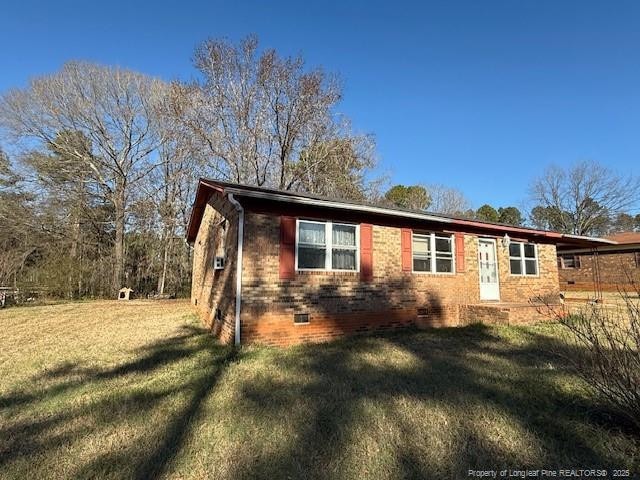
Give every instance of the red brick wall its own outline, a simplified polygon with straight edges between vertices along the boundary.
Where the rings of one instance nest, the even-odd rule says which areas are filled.
[[[234,207],[225,199],[213,194],[206,207],[198,234],[194,243],[191,300],[197,312],[207,327],[225,343],[233,343],[235,330],[235,308],[237,244],[237,213]],[[221,270],[214,270],[214,259],[216,255],[224,256],[226,260],[225,268]],[[221,227],[222,220],[227,220],[226,233]]]
[[[500,296],[502,302],[526,302],[530,299],[541,296],[559,293],[558,282],[558,278],[557,257],[555,245],[543,244],[537,244],[539,271],[538,276],[523,276],[511,275],[510,271],[508,249],[500,246],[500,242],[498,242],[498,253],[500,284]]]
[[[246,212],[245,221],[245,244],[242,285],[241,335],[243,343],[255,341],[281,345],[306,341],[321,341],[346,334],[372,330],[386,330],[408,325],[429,326],[457,325],[461,323],[459,306],[479,303],[479,285],[477,261],[477,235],[465,235],[465,271],[454,274],[430,274],[402,272],[400,228],[378,225],[373,225],[373,279],[369,282],[360,281],[360,273],[326,272],[296,272],[294,280],[280,280],[279,275],[279,216]],[[555,245],[538,245],[540,275],[535,277],[517,277],[509,275],[508,252],[498,241],[498,254],[502,301],[510,302],[526,302],[533,297],[557,291],[558,284]],[[310,324],[293,324],[294,313],[309,313]],[[470,321],[467,313],[463,323]]]
[[[468,305],[460,307],[460,325],[466,325],[477,323],[492,324],[517,325],[528,324],[543,320],[550,320],[555,318],[547,306],[540,304],[501,304],[492,306],[486,305]]]
[[[619,253],[613,253],[599,252],[597,261],[599,269],[601,289],[611,291],[616,291],[620,288],[625,289],[630,286],[630,278],[637,282],[640,282],[640,270],[637,266],[635,252]],[[590,254],[579,254],[580,268],[573,268],[569,269],[559,268],[560,289],[572,291],[594,290],[594,257]]]

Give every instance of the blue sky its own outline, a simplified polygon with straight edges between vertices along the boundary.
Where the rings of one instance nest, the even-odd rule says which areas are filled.
[[[168,79],[192,79],[191,55],[196,44],[208,37],[227,37],[234,40],[256,32],[263,47],[273,47],[283,54],[303,54],[310,66],[319,65],[341,74],[345,87],[339,110],[352,118],[356,130],[376,134],[382,171],[389,172],[397,183],[442,183],[463,190],[474,204],[522,205],[530,180],[549,164],[568,165],[580,159],[594,159],[619,172],[640,174],[640,1],[493,1],[485,0],[426,2],[268,2],[264,1],[202,2],[181,1],[35,2],[26,0],[3,5],[0,33],[0,90],[27,85],[28,78],[57,70],[66,60],[81,59],[120,65]]]

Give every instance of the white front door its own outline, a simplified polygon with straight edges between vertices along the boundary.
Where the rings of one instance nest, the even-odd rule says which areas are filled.
[[[480,300],[499,300],[499,280],[496,251],[496,242],[492,239],[479,239],[478,254],[480,285]]]

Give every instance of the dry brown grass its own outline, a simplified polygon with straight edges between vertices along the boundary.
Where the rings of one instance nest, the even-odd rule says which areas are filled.
[[[2,349],[0,359],[8,377],[4,378],[9,384],[30,378],[33,370],[41,367],[46,370],[47,365],[57,365],[62,361],[91,359],[94,368],[111,366],[136,357],[136,350],[161,338],[168,337],[191,315],[184,301],[153,302],[147,301],[133,301],[126,303],[114,301],[97,301],[60,304],[37,307],[13,308],[0,311],[0,327],[2,331]]]
[[[193,317],[186,302],[96,302],[0,310],[0,478],[332,478],[467,478],[467,468],[616,467],[638,471],[640,452],[639,435],[614,414],[599,407],[581,383],[549,351],[558,346],[556,327],[473,327],[360,338],[282,350],[254,347],[238,351],[218,345]]]

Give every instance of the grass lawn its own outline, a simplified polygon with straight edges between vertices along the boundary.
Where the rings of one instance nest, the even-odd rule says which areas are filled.
[[[121,303],[105,301],[0,310],[0,478],[209,478],[213,479],[344,478],[467,478],[468,468],[628,468],[640,475],[640,435],[615,414],[600,407],[548,349],[557,343],[553,324],[526,328],[477,326],[352,339],[328,344],[279,349],[252,347],[236,350],[218,345],[192,315],[188,304],[182,301]]]

